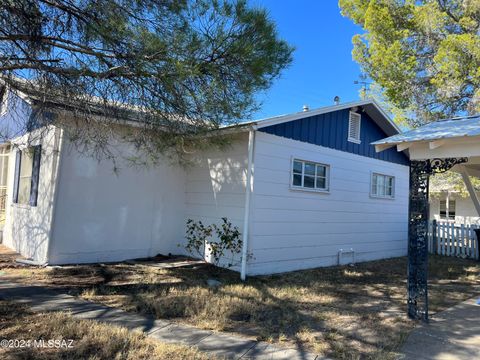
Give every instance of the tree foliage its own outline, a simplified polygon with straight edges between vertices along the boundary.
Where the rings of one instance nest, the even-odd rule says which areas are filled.
[[[469,194],[464,182],[460,174],[452,171],[447,171],[447,172],[439,174],[434,175],[430,177],[430,191],[431,195],[435,196],[440,193],[446,191],[454,192],[459,194],[463,197],[469,197]],[[470,179],[476,191],[480,191],[480,179],[471,175]]]
[[[353,53],[354,58],[362,67],[368,76],[381,86],[387,99],[397,108],[405,110],[409,115],[411,127],[443,117],[480,111],[480,0],[338,0],[343,15],[348,17],[363,28],[364,33],[355,35],[353,39],[354,48]]]
[[[111,132],[115,124],[123,124],[126,118],[135,122],[135,130],[126,131],[124,139],[149,154],[161,153],[173,148],[181,152],[187,147],[214,141],[214,137],[201,137],[209,130],[247,118],[258,106],[255,97],[256,92],[266,90],[292,60],[292,48],[278,36],[275,26],[264,9],[249,6],[244,0],[0,0],[0,71],[3,80],[12,88],[34,93],[38,106],[68,109],[74,116],[72,138],[101,152],[109,153]],[[111,126],[97,126],[99,117],[109,119]]]

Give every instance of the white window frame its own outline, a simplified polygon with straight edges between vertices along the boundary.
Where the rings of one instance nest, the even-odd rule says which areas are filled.
[[[370,181],[370,196],[373,198],[383,199],[387,199],[391,200],[395,199],[395,191],[396,181],[395,176],[387,174],[384,174],[376,172],[371,172]],[[373,191],[373,186],[374,178],[375,174],[377,176],[381,176],[385,177],[385,181],[388,177],[393,179],[392,190],[392,194],[390,195],[384,195],[374,194]]]
[[[34,158],[34,152],[33,147],[27,147],[21,151],[21,158],[19,171],[18,178],[18,187],[17,192],[18,190],[17,200],[16,204],[23,206],[30,206],[30,199],[32,191],[32,185]],[[29,186],[27,193],[23,194],[25,197],[22,202],[20,199],[21,194],[20,193],[21,190],[20,187],[22,180],[26,180]],[[27,170],[26,174],[22,175],[22,169],[24,169],[26,156],[30,156],[30,166]],[[30,153],[30,155],[26,154]]]
[[[303,159],[298,157],[291,157],[290,181],[290,190],[313,192],[322,193],[330,193],[330,165],[316,161]],[[304,175],[305,163],[310,163],[315,164],[316,168],[315,167],[315,172],[317,172],[317,167],[319,165],[325,167],[325,188],[318,188],[316,187],[312,188],[303,186],[305,174]],[[293,184],[294,174],[294,165],[295,161],[302,162],[302,185],[300,186]],[[317,173],[315,175],[315,186],[317,179]]]
[[[455,222],[456,214],[456,207],[457,209],[456,199],[451,199],[448,194],[445,199],[440,199],[439,202],[439,219],[444,221]],[[441,202],[445,200],[445,208],[446,212],[445,217],[442,217],[441,212]],[[451,208],[452,202],[455,206],[455,211],[452,215]],[[453,218],[450,216],[453,215]]]
[[[348,141],[351,142],[358,144],[362,143],[361,142],[361,114],[358,113],[353,111],[350,111],[349,113],[348,126]],[[352,116],[358,117],[358,139],[350,136],[351,132],[352,122]]]

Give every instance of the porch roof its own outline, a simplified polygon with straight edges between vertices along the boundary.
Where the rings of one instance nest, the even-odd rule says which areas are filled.
[[[467,162],[453,166],[450,170],[460,173],[476,209],[478,215],[480,216],[480,200],[477,196],[476,191],[470,178],[472,176],[480,178],[480,113],[479,115],[460,117],[430,123],[410,131],[392,136],[372,143],[374,145],[377,152],[396,146],[398,151],[403,151],[408,150],[409,156],[411,160],[420,160],[454,158],[467,158]]]
[[[449,138],[462,137],[480,136],[480,114],[471,116],[452,118],[429,123],[418,128],[395,135],[389,137],[372,143],[374,145],[391,144],[392,146],[404,142],[429,141]]]
[[[400,134],[394,135],[372,143],[374,145],[377,152],[396,146],[398,151],[409,151],[410,159],[415,160],[452,157],[480,157],[480,114],[477,115],[453,118],[430,123],[415,129]]]

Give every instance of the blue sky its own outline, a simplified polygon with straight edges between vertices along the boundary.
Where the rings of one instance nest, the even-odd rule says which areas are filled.
[[[265,94],[260,94],[259,98],[263,104],[261,110],[256,113],[253,119],[258,119],[292,112],[301,111],[303,105],[308,104],[310,109],[333,104],[333,99],[336,95],[340,96],[342,102],[358,100],[359,85],[354,85],[353,81],[358,79],[361,72],[359,66],[352,59],[352,35],[362,32],[360,28],[355,25],[347,18],[342,17],[336,0],[251,0],[251,4],[262,6],[268,10],[272,19],[276,22],[280,36],[292,45],[296,47],[293,64],[283,72],[281,77]]]

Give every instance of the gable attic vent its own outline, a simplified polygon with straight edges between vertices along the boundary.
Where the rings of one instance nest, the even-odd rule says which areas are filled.
[[[360,135],[361,119],[361,115],[353,111],[349,111],[349,118],[348,137],[348,141],[356,143],[360,143]]]

